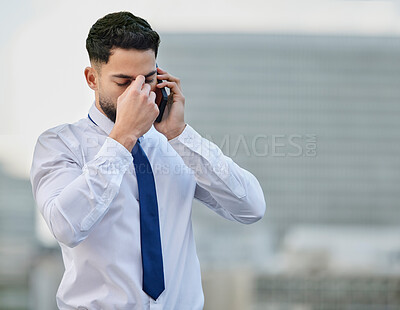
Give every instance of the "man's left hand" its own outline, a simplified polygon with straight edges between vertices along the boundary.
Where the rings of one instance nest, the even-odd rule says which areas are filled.
[[[170,94],[168,97],[168,102],[163,114],[162,121],[158,123],[156,121],[153,126],[160,132],[166,136],[168,140],[170,140],[181,134],[186,126],[184,119],[184,109],[185,99],[183,95],[179,78],[173,76],[158,67],[157,70],[157,80],[165,80],[161,83],[157,84],[157,88],[168,87],[170,90]]]

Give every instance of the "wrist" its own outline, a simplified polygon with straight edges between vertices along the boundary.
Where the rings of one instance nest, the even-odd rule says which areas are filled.
[[[138,139],[137,135],[121,133],[114,127],[112,131],[110,132],[109,137],[115,140],[125,147],[129,152],[131,152]]]
[[[178,136],[183,132],[186,127],[187,124],[185,122],[184,124],[178,127],[177,129],[169,131],[169,132],[165,134],[168,140],[171,140]]]

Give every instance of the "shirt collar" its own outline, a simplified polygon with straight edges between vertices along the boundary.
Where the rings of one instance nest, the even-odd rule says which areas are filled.
[[[101,129],[108,135],[109,135],[115,124],[106,116],[99,110],[94,102],[89,110],[89,114],[91,118],[98,126]],[[139,137],[140,143],[150,131],[153,128],[153,124],[152,126],[148,132]]]

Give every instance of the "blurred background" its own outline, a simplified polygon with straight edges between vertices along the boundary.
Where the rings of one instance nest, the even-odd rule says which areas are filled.
[[[172,74],[181,78],[186,101],[185,120],[206,138],[212,141],[242,167],[252,172],[261,183],[267,201],[267,211],[263,220],[248,226],[224,220],[195,200],[193,204],[193,218],[198,254],[202,268],[206,310],[400,310],[400,1],[334,1],[207,0],[195,2],[179,0],[159,1],[96,1],[2,0],[0,7],[0,234],[0,310],[56,309],[55,294],[64,269],[59,249],[37,211],[32,197],[29,173],[35,142],[42,131],[62,123],[71,123],[86,116],[95,97],[84,81],[83,69],[90,64],[84,44],[90,27],[99,18],[110,12],[127,10],[146,19],[161,36],[158,64]]]

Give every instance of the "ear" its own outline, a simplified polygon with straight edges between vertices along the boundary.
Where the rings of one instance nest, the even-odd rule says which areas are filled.
[[[92,67],[86,67],[84,71],[85,78],[88,85],[91,89],[97,91],[98,89],[98,72]]]

